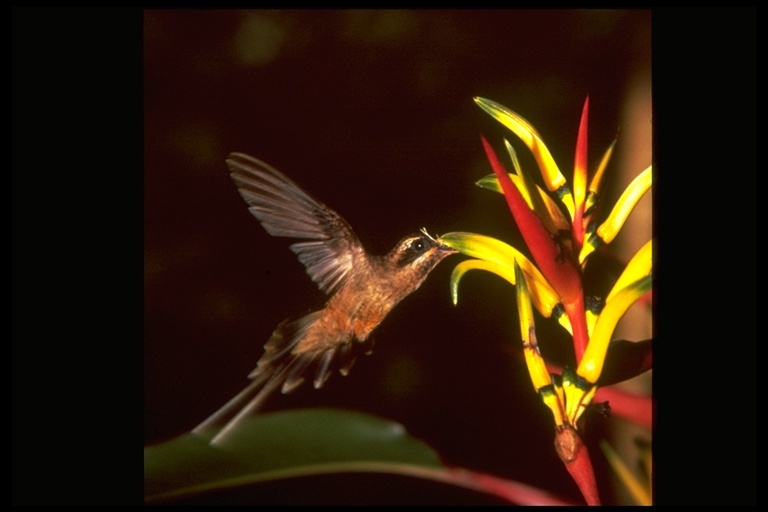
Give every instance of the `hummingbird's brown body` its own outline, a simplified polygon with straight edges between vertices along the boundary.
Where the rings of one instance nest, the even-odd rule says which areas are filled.
[[[401,300],[418,288],[432,268],[428,268],[418,272],[399,271],[384,258],[368,255],[365,259],[352,269],[345,283],[330,297],[319,317],[308,330],[304,338],[297,346],[293,353],[298,353],[336,345],[340,342],[365,341],[372,332]],[[447,255],[451,252],[447,248],[439,250],[435,257]]]
[[[346,221],[334,211],[308,195],[287,177],[267,164],[242,153],[232,153],[227,160],[233,180],[252,213],[271,235],[298,239],[291,246],[312,279],[329,297],[324,308],[296,319],[285,320],[277,327],[265,345],[265,353],[249,376],[252,380],[250,385],[218,411],[193,430],[198,434],[215,434],[212,443],[221,442],[238,422],[260,406],[271,393],[279,388],[284,393],[290,392],[303,382],[310,368],[314,370],[313,387],[321,388],[335,367],[345,376],[361,351],[370,352],[371,344],[370,335],[398,303],[420,286],[434,267],[446,256],[456,252],[435,240],[423,230],[401,240],[388,254],[381,256],[368,254]]]

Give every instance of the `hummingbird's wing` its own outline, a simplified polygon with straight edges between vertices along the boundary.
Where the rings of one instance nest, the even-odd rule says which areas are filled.
[[[231,153],[226,161],[239,192],[248,204],[251,212],[270,235],[300,239],[290,246],[321,290],[330,295],[345,281],[351,269],[365,263],[366,255],[356,236],[346,221],[334,211],[311,197],[286,176],[262,161],[241,153]],[[238,424],[261,406],[270,395],[278,390],[288,393],[295,389],[314,371],[313,383],[315,388],[320,388],[336,368],[345,376],[361,351],[370,350],[371,342],[360,343],[349,341],[310,350],[295,351],[310,328],[322,315],[318,310],[295,320],[286,320],[277,327],[266,344],[264,353],[249,377],[252,381],[247,387],[194,429],[194,433],[211,438],[211,444],[220,444],[234,432]]]
[[[290,247],[305,266],[308,274],[323,292],[330,295],[343,283],[350,270],[365,257],[365,253],[351,227],[339,214],[311,197],[290,179],[266,163],[242,153],[231,153],[226,161],[239,192],[248,204],[250,212],[255,216],[270,235],[308,240],[294,243]]]

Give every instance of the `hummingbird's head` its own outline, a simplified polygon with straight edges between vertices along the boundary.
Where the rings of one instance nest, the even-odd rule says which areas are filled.
[[[458,252],[457,251],[441,243],[429,234],[424,227],[420,232],[405,237],[394,247],[386,257],[387,261],[392,267],[392,271],[397,278],[403,280],[403,284],[408,283],[411,292],[419,287],[438,263],[447,256]]]

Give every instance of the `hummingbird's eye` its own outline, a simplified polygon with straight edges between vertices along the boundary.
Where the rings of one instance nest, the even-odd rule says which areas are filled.
[[[418,252],[421,252],[427,247],[422,239],[417,239],[411,242],[410,248]]]
[[[429,246],[428,240],[427,240],[422,237],[415,236],[402,240],[393,253],[396,259],[397,266],[404,266],[412,263],[423,257]]]

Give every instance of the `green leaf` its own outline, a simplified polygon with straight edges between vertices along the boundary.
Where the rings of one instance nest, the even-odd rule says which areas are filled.
[[[403,426],[394,422],[356,412],[328,409],[306,409],[259,415],[243,423],[228,437],[225,445],[210,446],[208,438],[190,433],[144,449],[145,501],[149,503],[164,501],[208,491],[263,481],[306,475],[327,474],[342,471],[393,471],[393,466],[405,464],[431,468],[442,468],[438,455],[424,443],[408,435]]]

